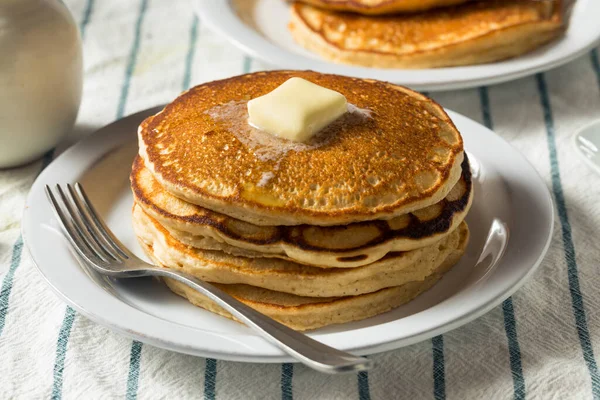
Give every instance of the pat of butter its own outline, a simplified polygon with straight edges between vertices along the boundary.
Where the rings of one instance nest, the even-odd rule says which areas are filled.
[[[306,141],[347,111],[347,101],[343,95],[335,91],[320,86],[298,77],[292,77],[271,92],[248,102],[249,123],[254,126],[276,136],[298,142]]]

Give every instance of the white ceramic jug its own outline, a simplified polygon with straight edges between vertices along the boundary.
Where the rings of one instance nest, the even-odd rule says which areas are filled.
[[[78,28],[65,5],[58,0],[0,0],[0,168],[16,166],[36,159],[55,146],[71,130],[77,114],[81,98],[82,84],[82,47]]]

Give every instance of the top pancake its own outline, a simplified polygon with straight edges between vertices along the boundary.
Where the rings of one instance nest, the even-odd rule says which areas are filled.
[[[301,2],[312,4],[325,9],[339,11],[346,11],[369,15],[378,15],[394,13],[406,13],[422,11],[440,7],[463,3],[470,0],[301,0]]]
[[[356,14],[335,12],[295,2],[291,10],[290,30],[295,40],[304,47],[319,54],[325,58],[338,62],[383,68],[429,68],[476,64],[496,61],[524,54],[555,38],[564,32],[573,0],[487,0],[468,2],[461,5],[414,14],[370,17]]]
[[[374,219],[387,219],[429,206],[443,199],[460,178],[464,146],[460,134],[441,107],[423,95],[402,87],[383,82],[316,73],[311,71],[269,71],[245,75],[199,85],[183,94],[158,114],[145,120],[139,128],[140,154],[155,178],[167,191],[187,201],[256,225],[338,225]],[[295,75],[341,93],[355,106],[368,112],[348,112],[307,144],[297,144],[253,129],[247,123],[246,103],[250,99],[266,94]]]

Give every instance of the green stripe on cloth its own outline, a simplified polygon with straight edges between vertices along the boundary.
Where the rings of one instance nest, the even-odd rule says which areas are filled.
[[[198,17],[194,16],[191,28],[190,29],[190,38],[188,51],[186,56],[184,77],[183,80],[183,90],[186,90],[190,88],[192,68],[195,52],[195,49],[198,36],[198,26],[199,24]]]
[[[479,91],[480,105],[481,108],[483,121],[485,126],[491,130],[493,130],[493,127],[489,102],[489,96],[487,87],[479,87]]]
[[[362,371],[357,374],[358,376],[358,386],[359,400],[370,400],[370,394],[369,379],[368,372],[366,371]]]
[[[508,342],[511,371],[513,379],[513,386],[514,394],[513,398],[516,400],[521,400],[525,399],[525,384],[522,366],[520,346],[518,340],[512,298],[510,297],[502,303],[505,330]]]
[[[543,109],[547,135],[547,140],[550,162],[552,186],[562,231],[563,245],[567,267],[569,288],[571,296],[575,325],[585,361],[590,375],[592,394],[595,399],[600,399],[600,379],[591,341],[587,321],[584,302],[580,288],[575,249],[572,236],[572,231],[568,216],[567,208],[560,175],[560,169],[556,146],[554,122],[545,79],[542,74],[537,74],[536,78],[541,104]]]
[[[445,372],[444,349],[443,338],[442,334],[432,338],[433,354],[433,369],[434,391],[434,398],[437,400],[443,400],[446,398],[445,383]]]
[[[86,29],[91,19],[91,17],[93,9],[94,0],[87,0],[83,15],[82,20],[80,24],[80,31],[82,39],[85,38]]]
[[[215,400],[216,395],[216,391],[217,365],[217,360],[211,358],[207,358],[205,364],[205,371],[204,394],[204,400]]]
[[[56,353],[56,357],[54,367],[54,376],[51,400],[60,400],[62,397],[63,375],[65,363],[66,353],[68,343],[75,317],[75,311],[70,306],[66,306],[66,313],[62,323],[57,342]]]
[[[281,396],[282,400],[293,400],[293,379],[294,365],[291,363],[283,363],[281,366]]]
[[[20,265],[23,246],[23,240],[20,234],[12,249],[11,261],[9,269],[2,282],[0,293],[0,336],[2,336],[6,320],[6,316],[8,315],[10,295],[13,285],[14,278],[16,271]],[[39,172],[43,171],[50,163],[52,161],[54,153],[54,149],[50,149],[43,157],[41,167]]]
[[[66,351],[71,331],[74,321],[76,315],[74,310],[69,306],[67,306],[63,320],[57,343],[55,364],[54,365],[54,376],[52,396],[53,400],[62,398],[63,374],[66,355]],[[91,20],[93,8],[94,0],[87,0],[82,19],[79,27],[82,39],[85,38],[86,29]]]
[[[136,21],[134,35],[134,40],[130,52],[127,65],[116,115],[117,119],[122,118],[124,114],[125,106],[127,102],[131,78],[133,74],[137,61],[141,38],[141,31],[142,25],[147,9],[147,0],[140,1],[140,7]],[[140,361],[142,350],[142,343],[134,340],[131,347],[129,368],[126,397],[128,400],[137,398],[137,393],[139,378]]]
[[[140,4],[140,8],[136,22],[135,27],[134,41],[130,52],[126,69],[125,76],[117,110],[117,119],[123,117],[128,96],[131,78],[133,74],[137,60],[141,38],[141,30],[142,24],[147,8],[147,0],[141,0]]]
[[[76,314],[74,310],[69,306],[67,306],[63,320],[57,343],[55,364],[54,365],[54,379],[53,384],[52,399],[62,399],[63,374],[67,347],[69,338]],[[84,10],[81,22],[79,27],[82,39],[85,38],[86,29],[91,20],[94,2],[94,0],[87,0]]]
[[[3,280],[0,292],[0,336],[2,335],[8,310],[10,294],[12,289],[15,272],[20,264],[21,260],[23,244],[22,236],[19,235],[18,239],[13,246],[12,251],[10,267]]]
[[[511,374],[513,379],[514,399],[519,400],[525,398],[525,385],[522,367],[521,353],[517,333],[516,322],[512,298],[510,297],[502,303],[504,325],[508,343]],[[479,94],[483,120],[486,127],[493,130],[493,126],[488,92],[487,87],[479,87]]]
[[[600,86],[600,63],[598,58],[597,49],[595,49],[590,52],[590,55],[592,66],[596,75],[596,76],[599,88]]]
[[[138,341],[134,340],[131,347],[130,354],[130,363],[128,377],[127,381],[127,385],[126,400],[134,400],[137,398],[137,394],[139,381],[139,373],[141,360],[142,348],[142,343]]]

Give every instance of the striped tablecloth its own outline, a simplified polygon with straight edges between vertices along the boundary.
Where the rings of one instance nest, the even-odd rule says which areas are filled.
[[[18,398],[95,399],[113,398],[300,399],[373,399],[600,398],[600,380],[596,358],[600,350],[600,179],[579,160],[573,150],[571,136],[576,129],[600,117],[600,67],[596,50],[563,67],[502,85],[431,95],[441,104],[489,126],[523,152],[541,174],[554,195],[558,216],[551,248],[540,269],[517,294],[480,319],[450,333],[397,351],[374,355],[378,368],[370,372],[336,377],[319,374],[300,365],[284,364],[261,365],[219,361],[174,353],[131,341],[82,317],[55,296],[35,268],[19,234],[23,201],[35,177],[53,156],[21,168],[0,171],[0,399]],[[82,106],[72,138],[77,139],[125,115],[166,102],[191,85],[265,68],[210,31],[194,17],[189,1],[129,0],[65,0],[78,22],[84,39],[85,83]]]

